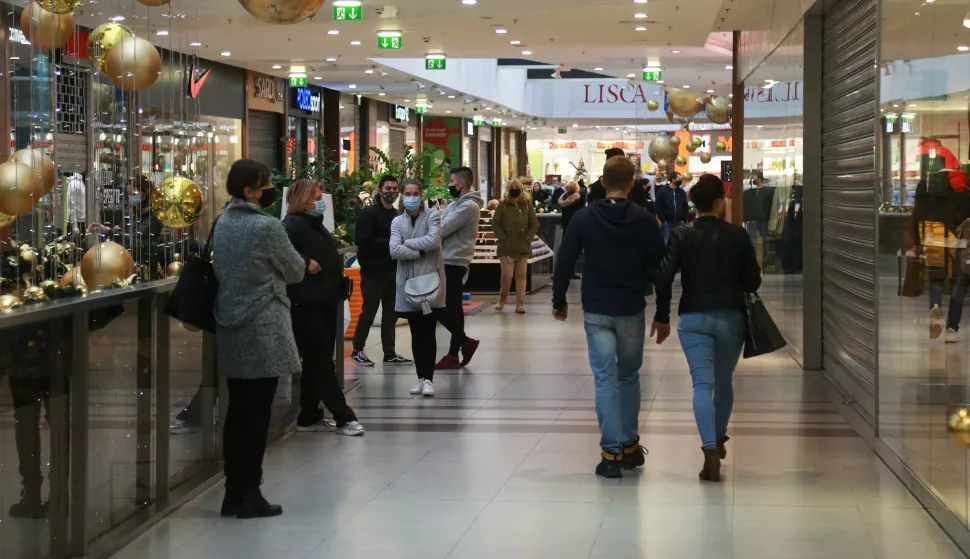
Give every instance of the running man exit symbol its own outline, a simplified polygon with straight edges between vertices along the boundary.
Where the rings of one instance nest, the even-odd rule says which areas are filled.
[[[333,20],[337,22],[362,21],[362,9],[358,6],[333,6]]]
[[[381,50],[402,50],[402,37],[380,37],[378,40],[378,48]]]
[[[426,60],[426,70],[446,70],[446,58],[430,58]]]

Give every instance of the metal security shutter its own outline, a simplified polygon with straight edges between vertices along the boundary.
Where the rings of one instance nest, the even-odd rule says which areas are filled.
[[[407,139],[406,129],[389,128],[389,151],[388,156],[395,161],[404,161]]]
[[[249,152],[248,157],[263,163],[271,169],[280,168],[281,138],[282,134],[280,126],[280,115],[270,112],[250,110],[248,123]]]
[[[834,4],[825,14],[823,38],[822,153],[822,265],[823,366],[825,375],[842,390],[862,416],[874,426],[875,408],[875,219],[875,176],[874,141],[875,129],[877,0],[843,0]]]

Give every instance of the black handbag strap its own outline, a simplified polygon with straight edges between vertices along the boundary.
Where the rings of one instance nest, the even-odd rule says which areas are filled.
[[[203,256],[206,261],[211,260],[211,256],[212,252],[211,247],[214,231],[219,219],[221,215],[216,217],[211,227],[205,244],[203,248]]]

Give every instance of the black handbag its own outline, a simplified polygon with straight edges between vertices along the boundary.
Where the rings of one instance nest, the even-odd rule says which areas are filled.
[[[746,359],[772,353],[787,346],[787,342],[771,317],[760,297],[756,294],[746,294],[746,329],[743,356]]]
[[[211,260],[211,241],[218,217],[210,230],[208,238],[200,255],[190,255],[186,257],[181,274],[165,308],[164,312],[173,318],[191,326],[215,334],[216,326],[214,311],[217,289],[217,282]]]

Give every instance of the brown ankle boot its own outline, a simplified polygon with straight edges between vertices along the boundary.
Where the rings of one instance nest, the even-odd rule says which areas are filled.
[[[726,459],[727,453],[725,443],[730,440],[730,437],[726,436],[724,438],[717,441],[716,445],[718,453],[719,458],[722,460]]]
[[[717,449],[702,449],[705,460],[702,470],[699,474],[699,478],[704,481],[719,482],[720,480],[720,468],[721,464]]]

